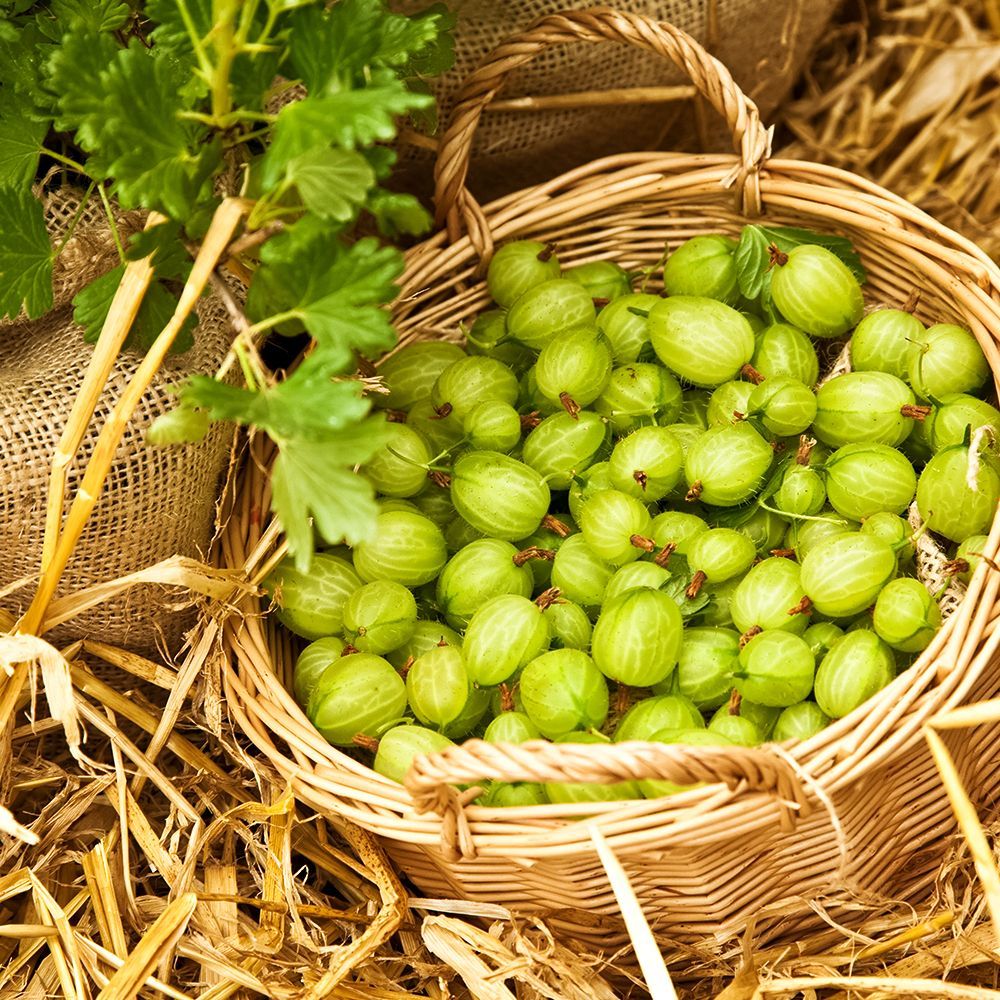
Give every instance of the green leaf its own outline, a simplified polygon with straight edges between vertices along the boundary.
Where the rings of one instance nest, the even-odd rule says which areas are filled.
[[[160,446],[192,443],[196,443],[204,439],[210,427],[210,420],[207,413],[181,405],[155,418],[145,434],[146,443],[153,446]]]
[[[20,190],[9,186],[0,186],[0,318],[6,317],[15,318],[23,308],[30,319],[46,313],[52,306],[52,251],[47,233],[42,205],[29,191]]]
[[[754,299],[760,294],[768,274],[769,259],[767,238],[762,227],[753,225],[743,227],[734,258],[739,288],[742,295],[749,299]]]
[[[406,44],[395,43],[398,47],[398,56],[391,53],[390,45],[395,39],[395,25],[387,26],[380,55],[390,64],[403,66],[407,74],[422,77],[440,75],[453,67],[455,60],[455,41],[453,31],[458,21],[458,15],[441,3],[435,3],[423,11],[410,16],[408,29],[403,33]]]
[[[61,45],[53,50],[45,68],[45,84],[55,96],[58,110],[55,125],[59,131],[76,132],[76,142],[85,149],[92,150],[99,144],[105,121],[102,76],[107,66],[114,58],[119,48],[114,39],[106,35],[81,30],[67,34]]]
[[[393,238],[402,234],[411,235],[421,235],[429,230],[433,220],[430,214],[417,199],[412,195],[377,189],[369,198],[367,207],[374,217],[381,232],[389,238]]]
[[[186,280],[191,270],[192,261],[184,244],[180,224],[169,220],[150,228],[141,230],[133,235],[126,248],[126,259],[131,260],[139,260],[151,254],[157,277],[163,279]]]
[[[74,322],[83,327],[85,343],[95,343],[99,336],[124,271],[124,266],[120,265],[95,279],[74,296]],[[169,321],[177,305],[177,297],[161,281],[154,281],[147,291],[125,343],[125,348],[145,353]],[[172,346],[171,353],[183,353],[193,345],[193,332],[198,318],[193,314],[188,317]]]
[[[291,67],[307,88],[310,94],[316,96],[350,87],[355,75],[374,59],[381,41],[381,22],[385,15],[382,0],[343,0],[327,10],[314,6],[303,8],[293,15],[289,50]]]
[[[383,419],[378,417],[367,420],[341,435],[333,442],[293,440],[279,442],[279,453],[272,470],[272,507],[284,529],[290,551],[300,569],[308,569],[313,549],[313,528],[329,545],[343,542],[354,545],[369,539],[373,533],[378,509],[371,484],[364,476],[353,473],[351,467],[366,461],[389,440],[388,426]]]
[[[693,577],[689,575],[669,577],[658,589],[668,594],[677,604],[683,619],[692,617],[702,610],[710,601],[710,595],[702,590],[693,598],[687,597],[686,591],[692,581]]]
[[[35,118],[27,101],[4,88],[0,93],[0,185],[7,185],[23,189],[33,181],[37,170],[42,142],[48,130],[48,121]]]
[[[262,161],[261,182],[264,190],[271,190],[280,180],[290,160],[310,151],[327,148],[334,144],[348,149],[392,140],[396,133],[395,118],[414,110],[428,106],[432,100],[429,96],[411,93],[399,80],[382,75],[382,83],[364,88],[320,97],[311,96],[282,108],[275,125],[273,140]]]
[[[52,0],[51,13],[55,16],[60,37],[71,29],[82,28],[88,31],[107,32],[115,31],[125,26],[131,16],[128,5],[117,0]]]
[[[295,184],[304,205],[319,217],[344,222],[353,218],[375,181],[374,171],[362,155],[352,150],[334,149],[314,149],[290,161],[287,167],[287,178]]]

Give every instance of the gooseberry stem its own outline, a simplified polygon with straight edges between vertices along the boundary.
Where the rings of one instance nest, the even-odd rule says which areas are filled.
[[[572,419],[577,420],[581,409],[580,405],[574,400],[568,392],[564,391],[559,394],[559,399],[562,406]]]
[[[531,430],[538,426],[541,421],[540,412],[535,410],[520,416],[520,421],[522,432]]]
[[[408,415],[405,411],[393,409],[385,409],[385,413],[387,421],[395,423],[404,424],[407,422]]]
[[[739,649],[742,650],[756,635],[760,634],[763,630],[761,626],[754,624],[740,636],[739,643]]]
[[[807,596],[803,596],[801,600],[793,607],[788,610],[787,615],[792,616],[800,614],[811,615],[813,606],[811,599]]]
[[[547,262],[554,254],[557,248],[557,244],[554,242],[549,242],[537,255],[537,259],[541,262]]]
[[[541,521],[541,526],[546,528],[550,531],[562,538],[567,538],[572,532],[568,525],[551,514],[547,514]]]
[[[664,545],[654,559],[654,563],[662,568],[667,568],[671,557],[676,548],[676,543],[671,542]]]
[[[742,699],[742,697],[738,689],[732,688],[727,705],[727,713],[732,716],[739,716]]]
[[[536,560],[553,561],[556,554],[554,550],[541,548],[538,546],[530,546],[515,553],[512,559],[515,566],[521,567],[531,560]]]
[[[701,569],[695,572],[690,584],[685,592],[685,596],[689,599],[694,599],[698,594],[702,586],[707,581],[707,576]]]
[[[451,478],[449,474],[441,470],[430,470],[428,473],[428,479],[435,485],[443,489],[449,489],[451,484]]]
[[[788,255],[779,249],[776,244],[772,243],[768,246],[769,260],[769,266],[776,266],[781,267],[788,263]]]
[[[756,369],[748,362],[741,367],[740,374],[749,381],[757,386],[765,380],[765,376]]]
[[[910,404],[905,404],[900,409],[900,413],[905,417],[911,418],[919,422],[923,423],[932,411],[932,407],[924,405]]]
[[[534,602],[542,612],[554,604],[559,603],[564,603],[560,598],[561,590],[557,587],[550,587],[537,596]]]
[[[779,558],[795,558],[795,550],[791,548],[778,548],[770,550],[770,555]]]
[[[695,480],[691,485],[685,496],[685,500],[688,502],[695,502],[700,498],[703,488],[700,480]]]
[[[379,746],[379,741],[362,733],[358,733],[353,736],[352,741],[356,746],[374,753],[378,752]]]
[[[656,544],[654,540],[645,536],[638,534],[631,534],[629,541],[632,546],[647,552],[652,552],[656,549]]]
[[[816,439],[812,438],[805,434],[801,434],[799,439],[799,443],[795,458],[796,464],[804,466],[808,466],[812,450],[816,443]]]
[[[453,412],[453,405],[449,402],[445,402],[439,407],[435,408],[434,413],[430,418],[431,420],[445,419]]]
[[[642,470],[637,469],[634,470],[632,475],[634,480],[645,493],[648,483],[648,476],[646,472]]]
[[[358,648],[349,642],[345,644],[345,645],[340,654],[342,657],[345,656],[357,653],[359,652]]]
[[[498,690],[500,694],[500,707],[502,712],[509,712],[515,710],[515,703],[513,689],[505,682],[501,682],[498,686]]]

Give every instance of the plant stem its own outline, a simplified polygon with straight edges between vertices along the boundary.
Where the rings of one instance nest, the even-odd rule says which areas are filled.
[[[77,171],[85,176],[89,176],[84,165],[62,154],[50,149],[43,147],[41,153]]]
[[[110,231],[119,256],[120,263],[124,265],[126,262],[126,256],[114,217],[114,215],[103,184],[98,184],[97,187],[105,212],[109,226]]]

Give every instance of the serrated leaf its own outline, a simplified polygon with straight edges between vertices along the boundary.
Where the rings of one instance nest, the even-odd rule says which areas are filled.
[[[84,149],[93,150],[99,142],[104,125],[102,75],[120,47],[111,37],[95,32],[78,31],[67,35],[60,46],[52,51],[45,68],[45,85],[55,96],[58,111],[55,123],[57,130],[76,133],[76,140]]]
[[[431,215],[413,195],[378,189],[369,196],[368,208],[374,217],[381,232],[388,237],[393,238],[402,234],[411,235],[421,235],[429,230],[433,220]]]
[[[337,145],[348,149],[392,140],[396,133],[396,118],[418,108],[426,107],[432,100],[429,96],[411,93],[399,80],[383,78],[384,83],[321,97],[311,96],[282,108],[274,127],[273,140],[261,163],[261,184],[265,191],[272,189],[280,180],[291,160],[311,151]]]
[[[210,427],[210,420],[207,413],[181,405],[155,418],[145,434],[146,443],[153,446],[164,446],[181,444],[196,443],[204,439]]]
[[[29,318],[39,317],[50,309],[53,301],[52,284],[52,251],[47,233],[42,205],[30,192],[6,185],[0,187],[0,317],[14,318],[24,309]]]
[[[27,100],[5,89],[0,90],[0,184],[23,189],[34,179],[37,170],[42,142],[48,130],[49,122],[43,119],[35,119]]]
[[[81,27],[89,31],[109,32],[118,30],[126,24],[130,16],[130,10],[127,4],[114,0],[52,0],[51,13],[55,16],[60,35],[73,28]]]
[[[98,339],[124,271],[124,266],[120,265],[95,279],[74,296],[74,321],[83,328],[85,343],[95,343]],[[125,343],[125,349],[146,352],[169,321],[177,305],[177,297],[161,281],[154,281],[147,290]],[[171,353],[183,353],[193,345],[193,332],[198,318],[193,314],[188,317],[172,346]]]
[[[743,227],[734,257],[740,294],[749,299],[754,299],[760,294],[768,271],[769,259],[767,238],[761,226],[751,225]]]
[[[191,271],[192,261],[183,241],[180,224],[169,220],[153,227],[141,230],[132,236],[126,248],[126,259],[131,260],[138,260],[151,255],[157,278],[185,281]]]
[[[287,177],[296,187],[305,207],[321,218],[344,222],[353,218],[375,181],[374,171],[362,155],[352,150],[334,149],[315,149],[291,160],[287,167]]]
[[[381,0],[343,0],[327,10],[313,6],[301,9],[293,14],[290,44],[290,65],[311,94],[316,96],[350,86],[354,74],[370,63],[378,51],[381,38],[380,21],[385,15]]]
[[[289,441],[281,444],[271,474],[272,507],[284,530],[290,552],[298,568],[308,570],[313,552],[313,529],[329,544],[347,543],[353,545],[368,540],[374,531],[378,510],[372,485],[365,477],[352,472],[349,465],[366,461],[387,441],[384,425],[374,434],[369,426],[375,422],[369,421],[357,427],[352,440],[345,438],[329,444],[306,441]]]
[[[412,48],[405,62],[405,72],[409,75],[414,75],[422,77],[440,75],[453,67],[455,60],[455,39],[453,33],[458,21],[458,15],[441,3],[436,3],[419,13],[411,16],[410,21],[418,23],[424,33],[420,36],[423,43],[420,49]],[[433,34],[429,29],[433,26]]]
[[[702,590],[693,598],[688,597],[686,592],[693,578],[692,576],[670,576],[658,589],[669,595],[677,604],[683,619],[687,619],[697,614],[709,603],[710,596]]]

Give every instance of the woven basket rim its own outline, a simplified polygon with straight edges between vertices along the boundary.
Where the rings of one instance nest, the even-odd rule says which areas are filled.
[[[585,813],[600,825],[611,846],[636,848],[653,844],[663,847],[697,829],[701,838],[728,835],[752,825],[775,822],[781,811],[774,794],[747,791],[748,782],[716,783],[657,800],[501,809],[470,805],[451,809],[442,800],[441,814],[417,812],[409,791],[324,742],[276,678],[260,618],[255,614],[246,624],[226,628],[226,640],[233,658],[223,678],[235,718],[253,742],[291,781],[298,795],[313,806],[333,810],[381,834],[419,844],[445,845],[451,856],[562,857],[579,850],[592,851],[587,825],[570,822]],[[921,728],[929,718],[959,702],[987,666],[1000,637],[992,615],[999,583],[984,564],[971,581],[965,600],[916,663],[862,707],[802,744],[760,751],[780,759],[821,809],[831,793],[921,738]],[[791,213],[804,206],[834,228],[849,225],[871,234],[873,244],[911,262],[917,260],[966,311],[965,317],[987,352],[996,378],[1000,362],[993,337],[1000,337],[1000,271],[979,248],[888,191],[837,168],[798,160],[771,160],[759,181],[764,204]],[[619,210],[627,214],[667,191],[680,189],[690,204],[700,196],[726,215],[718,193],[738,160],[736,156],[638,153],[610,157],[492,203],[483,210],[499,240],[570,217],[575,224],[595,225]],[[452,240],[441,231],[411,250],[395,309],[403,343],[418,331],[431,274],[448,272],[451,285],[472,280],[478,262],[470,236]],[[631,755],[636,769],[641,763],[632,749],[562,746],[551,753],[584,757],[595,752]],[[478,743],[468,750],[475,761],[497,756],[496,747]],[[1000,519],[994,520],[986,553],[995,554],[1000,533]],[[254,462],[257,489],[267,489],[258,462]],[[587,211],[582,202],[593,204],[599,191],[600,209]],[[284,740],[294,747],[288,754],[275,744]],[[245,526],[233,515],[229,530]],[[440,764],[426,773],[441,778]],[[416,762],[417,770],[439,755]],[[260,494],[250,500],[260,510]]]

